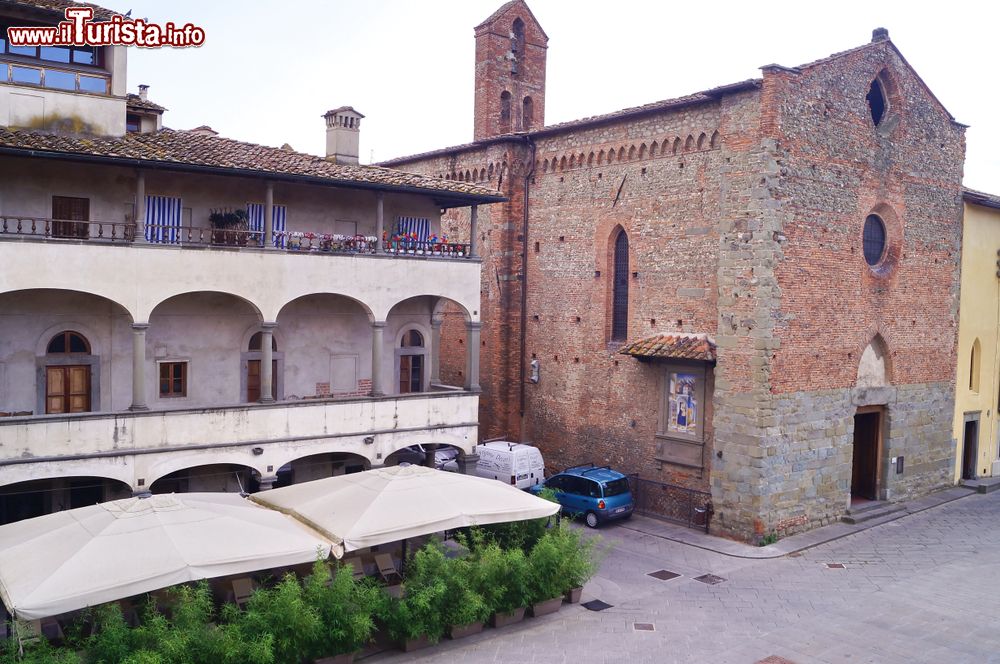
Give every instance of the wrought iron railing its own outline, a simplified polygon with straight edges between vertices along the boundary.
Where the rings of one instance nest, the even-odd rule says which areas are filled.
[[[132,242],[135,237],[135,224],[123,222],[81,221],[12,216],[0,216],[0,235],[33,237],[48,239],[91,240],[111,242]]]
[[[708,532],[712,511],[711,494],[685,487],[642,478],[637,473],[628,476],[635,506],[637,512]]]
[[[249,230],[242,228],[218,228],[146,223],[137,236],[137,225],[131,222],[76,221],[29,217],[0,216],[0,236],[20,236],[48,239],[93,240],[129,243],[136,241],[170,245],[237,247],[263,247],[265,234],[259,230]],[[273,243],[276,249],[291,251],[318,252],[341,254],[376,254],[379,244],[377,236],[331,234],[297,231],[275,231]],[[381,246],[383,254],[404,257],[438,257],[463,259],[471,257],[471,245],[467,243],[442,242],[435,240],[420,241],[405,239],[382,239]]]

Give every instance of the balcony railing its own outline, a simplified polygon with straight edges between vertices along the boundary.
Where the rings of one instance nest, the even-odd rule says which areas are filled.
[[[263,231],[236,228],[222,229],[206,227],[145,224],[144,235],[137,238],[137,225],[132,222],[79,221],[13,216],[0,216],[0,238],[14,236],[51,240],[84,240],[127,243],[143,240],[151,244],[259,248],[265,244]],[[376,254],[379,242],[377,236],[331,234],[302,231],[275,231],[273,245],[276,249],[294,252],[318,252],[340,254]],[[388,236],[381,241],[382,254],[409,257],[437,257],[463,259],[471,257],[471,246],[467,243],[446,242],[435,239],[419,240],[404,237]]]

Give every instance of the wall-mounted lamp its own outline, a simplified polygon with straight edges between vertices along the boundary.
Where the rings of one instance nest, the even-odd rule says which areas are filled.
[[[375,439],[374,436],[367,436],[363,438],[363,440],[364,444],[369,445],[374,444]]]
[[[530,362],[530,376],[529,380],[533,383],[538,383],[540,379],[540,362],[536,359],[532,359]]]
[[[262,455],[264,451],[262,447],[255,447],[251,450],[253,455],[257,456]]]

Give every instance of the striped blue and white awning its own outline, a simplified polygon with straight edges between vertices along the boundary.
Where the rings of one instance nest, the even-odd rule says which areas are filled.
[[[415,232],[417,240],[423,242],[428,240],[430,233],[430,220],[427,218],[407,217],[401,216],[397,218],[397,234],[409,236]]]
[[[179,244],[181,237],[180,230],[182,215],[182,198],[162,196],[146,196],[145,203],[145,234],[147,242],[169,244]]]
[[[287,208],[283,205],[272,205],[272,229],[274,233],[273,245],[277,248],[286,248],[286,238],[284,234],[286,230]],[[259,243],[263,246],[263,240],[265,209],[265,205],[258,203],[248,203],[247,207],[250,231],[260,233]]]

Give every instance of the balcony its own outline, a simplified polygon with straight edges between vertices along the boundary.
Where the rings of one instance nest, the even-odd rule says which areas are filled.
[[[348,236],[294,231],[275,234],[275,246],[262,247],[260,232],[192,227],[148,227],[146,234],[139,235],[133,223],[96,221],[80,222],[28,217],[4,216],[0,218],[0,256],[5,266],[0,292],[29,289],[61,289],[87,292],[112,300],[126,309],[135,323],[145,322],[157,304],[178,294],[200,291],[218,291],[232,294],[253,304],[264,321],[273,321],[284,304],[309,292],[328,292],[347,296],[362,304],[374,320],[383,320],[391,308],[406,298],[427,295],[442,297],[461,305],[469,320],[478,321],[480,264],[469,244],[387,239],[379,244],[372,236]],[[30,251],[20,242],[31,242]]]
[[[214,408],[0,418],[0,485],[34,479],[77,474],[115,479],[134,487],[149,486],[158,479],[181,468],[209,464],[239,464],[255,468],[262,476],[273,475],[275,470],[301,457],[331,452],[355,455],[379,466],[393,452],[416,443],[452,445],[470,453],[477,440],[478,394],[455,390],[412,395],[238,405]]]

